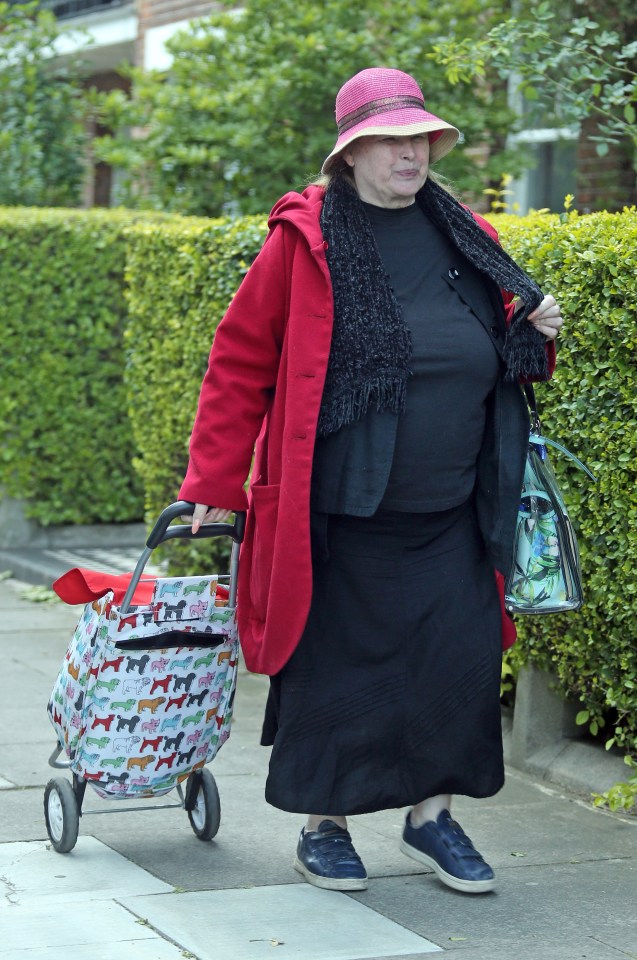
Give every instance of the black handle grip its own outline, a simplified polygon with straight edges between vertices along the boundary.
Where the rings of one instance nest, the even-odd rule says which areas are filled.
[[[542,425],[540,417],[534,389],[532,383],[525,383],[523,387],[530,415],[530,425],[531,433],[541,435],[542,433]]]
[[[202,525],[195,535],[192,531],[191,526],[187,524],[169,527],[170,522],[184,514],[192,514],[196,504],[186,501],[177,501],[164,509],[155,524],[146,542],[146,546],[150,549],[154,549],[161,543],[174,538],[195,540],[223,536],[229,536],[237,543],[241,543],[244,535],[246,516],[245,512],[236,512],[234,523],[211,523]]]

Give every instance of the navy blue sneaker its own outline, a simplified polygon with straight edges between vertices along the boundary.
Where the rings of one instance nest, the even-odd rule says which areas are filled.
[[[353,846],[349,832],[326,818],[319,825],[318,830],[309,832],[303,829],[299,838],[294,866],[311,884],[322,888],[343,891],[367,889],[367,875],[363,864]]]
[[[418,828],[412,826],[409,815],[407,816],[400,848],[406,855],[432,868],[440,879],[448,886],[458,891],[470,893],[481,893],[491,891],[495,885],[494,872],[475,848],[458,823],[453,820],[448,810],[443,810],[435,821],[429,821]]]

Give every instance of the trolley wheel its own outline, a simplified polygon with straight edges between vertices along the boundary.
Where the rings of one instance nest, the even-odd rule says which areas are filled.
[[[77,799],[70,783],[62,778],[56,778],[49,781],[46,786],[44,796],[44,809],[47,831],[54,849],[59,853],[68,853],[75,847],[79,830],[79,809]]]
[[[207,769],[193,772],[189,778],[188,788],[195,791],[193,808],[187,812],[190,824],[196,836],[203,841],[208,841],[214,838],[218,831],[220,823],[220,799],[215,779]]]

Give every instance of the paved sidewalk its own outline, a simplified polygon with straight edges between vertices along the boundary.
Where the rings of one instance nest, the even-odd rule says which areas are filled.
[[[210,767],[221,793],[221,830],[211,843],[197,840],[181,808],[82,817],[77,847],[68,855],[55,854],[48,843],[43,816],[43,789],[49,777],[69,775],[49,769],[46,762],[56,742],[45,711],[48,698],[80,610],[57,603],[35,603],[23,597],[28,585],[12,579],[0,582],[0,641],[3,657],[0,721],[4,734],[0,765],[0,871],[5,893],[0,909],[0,959],[5,960],[59,960],[70,951],[81,960],[176,960],[187,957],[203,960],[259,960],[264,957],[300,960],[417,960],[431,954],[454,951],[459,960],[616,960],[637,955],[637,819],[595,811],[582,799],[535,782],[511,769],[501,794],[484,802],[458,799],[453,810],[497,871],[498,891],[481,897],[458,894],[440,885],[433,874],[404,857],[398,850],[403,811],[389,811],[352,819],[352,836],[372,878],[367,891],[349,895],[318,890],[304,883],[290,866],[302,818],[267,807],[262,794],[269,752],[257,745],[268,680],[241,671],[232,736]],[[88,790],[84,810],[117,809],[117,801],[104,802]]]

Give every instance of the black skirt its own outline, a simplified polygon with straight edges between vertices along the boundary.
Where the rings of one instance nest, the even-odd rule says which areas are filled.
[[[283,810],[308,814],[349,815],[415,804],[431,796],[447,793],[481,797],[494,795],[504,783],[499,697],[501,666],[501,613],[493,570],[485,556],[472,502],[443,512],[423,514],[379,512],[372,518],[314,515],[312,527],[313,561],[313,598],[306,628],[291,660],[271,681],[261,743],[273,745],[265,800]]]

